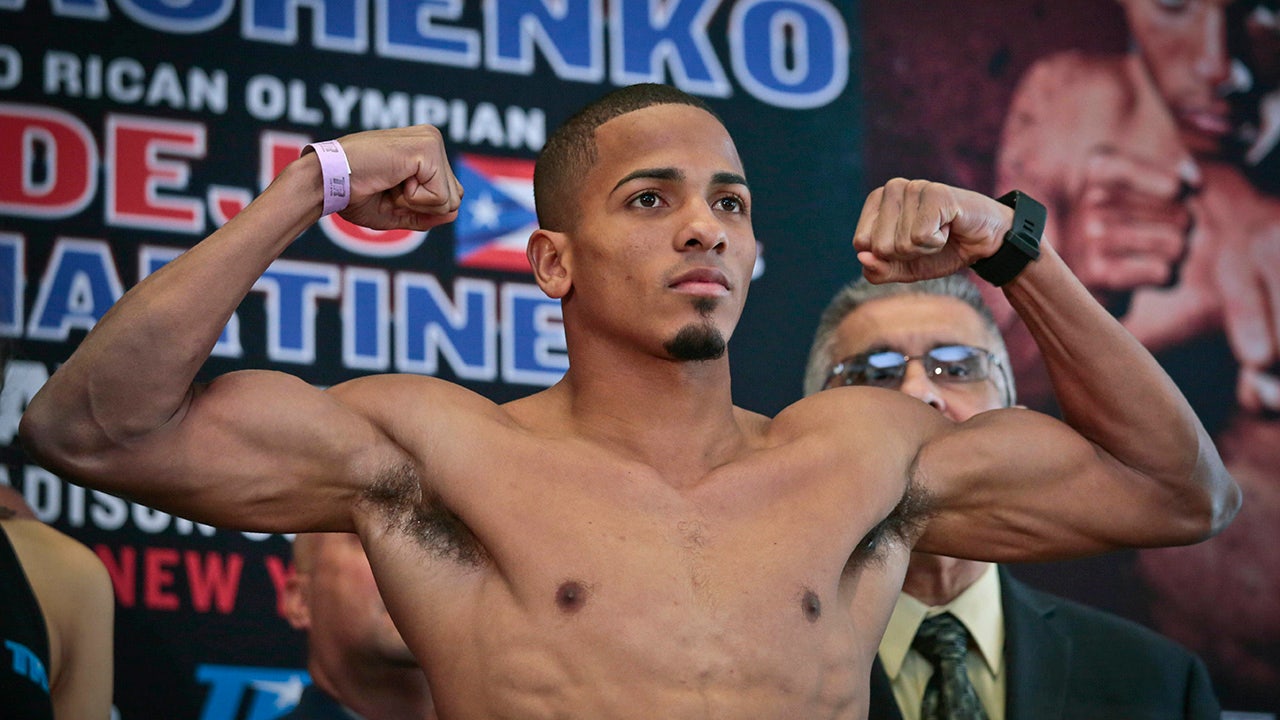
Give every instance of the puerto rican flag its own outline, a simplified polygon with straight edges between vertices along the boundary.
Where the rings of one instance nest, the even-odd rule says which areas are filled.
[[[453,162],[454,172],[466,191],[455,225],[455,262],[461,266],[515,272],[532,273],[525,252],[530,233],[538,226],[534,210],[533,179],[534,161],[463,153],[457,155]]]

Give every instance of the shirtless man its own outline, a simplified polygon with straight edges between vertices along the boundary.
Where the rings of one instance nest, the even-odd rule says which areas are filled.
[[[549,139],[534,176],[540,221],[527,252],[541,289],[561,301],[571,366],[561,383],[501,407],[442,380],[420,376],[365,377],[321,391],[279,372],[239,371],[198,387],[192,381],[227,319],[260,273],[322,212],[320,164],[309,154],[292,163],[246,211],[122,298],[31,403],[20,429],[25,445],[41,462],[70,479],[216,525],[265,531],[355,531],[363,541],[389,611],[427,672],[440,718],[860,718],[866,715],[869,671],[912,549],[997,560],[1076,556],[1124,546],[1196,542],[1221,530],[1239,508],[1239,494],[1190,408],[1145,350],[1091,300],[1050,248],[1006,287],[1016,307],[1043,338],[1073,425],[1012,408],[956,424],[907,395],[878,388],[838,388],[801,401],[772,419],[733,407],[726,344],[742,309],[755,256],[750,191],[729,132],[697,99],[663,86],[635,86],[614,92],[573,118]],[[882,282],[945,274],[996,251],[1012,221],[1009,208],[977,193],[924,182],[894,181],[868,197],[853,243],[867,275]],[[354,134],[341,139],[351,166],[351,201],[343,216],[367,226],[427,228],[454,218],[461,198],[436,130],[421,127]]]

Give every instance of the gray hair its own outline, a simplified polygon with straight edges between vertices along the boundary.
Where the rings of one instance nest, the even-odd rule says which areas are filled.
[[[1002,335],[991,311],[983,299],[979,290],[964,274],[958,273],[942,277],[908,283],[872,284],[863,277],[838,291],[822,313],[809,354],[804,380],[803,390],[806,397],[823,390],[829,373],[838,358],[833,357],[836,330],[846,317],[865,303],[882,298],[910,295],[927,295],[956,298],[972,308],[979,316],[990,337],[991,347],[986,348],[995,356],[1003,383],[1003,396],[1008,404],[1012,404],[1016,395],[1008,354]]]

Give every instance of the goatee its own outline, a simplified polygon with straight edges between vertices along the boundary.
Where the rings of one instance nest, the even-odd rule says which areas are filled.
[[[667,342],[664,347],[673,359],[681,361],[704,361],[717,359],[724,355],[726,348],[726,342],[722,334],[710,321],[710,316],[718,304],[715,298],[700,297],[694,300],[694,307],[704,319],[704,323],[687,325],[679,331],[675,337]]]
[[[704,361],[717,359],[725,355],[726,343],[723,336],[717,328],[709,323],[688,325],[681,329],[674,338],[669,341],[663,346],[673,359],[684,361]]]

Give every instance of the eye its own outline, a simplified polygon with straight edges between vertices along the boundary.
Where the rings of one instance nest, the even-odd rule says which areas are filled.
[[[977,380],[984,379],[983,369],[986,356],[981,350],[963,345],[952,345],[933,348],[928,354],[929,360],[935,374],[956,380]]]
[[[866,382],[873,384],[881,383],[896,379],[898,375],[896,368],[888,368],[868,367],[865,373]]]
[[[880,351],[867,354],[864,361],[865,365],[864,375],[868,384],[877,384],[888,383],[902,377],[905,370],[905,362],[902,354],[891,351]]]
[[[661,197],[656,191],[644,191],[637,194],[631,199],[630,204],[636,206],[647,208],[653,208],[658,207],[661,203]]]
[[[717,199],[714,205],[718,209],[726,212],[735,213],[743,213],[747,210],[745,203],[741,197],[734,195],[730,195]]]

